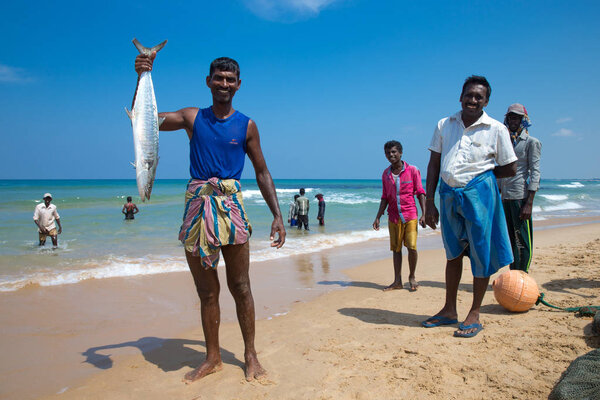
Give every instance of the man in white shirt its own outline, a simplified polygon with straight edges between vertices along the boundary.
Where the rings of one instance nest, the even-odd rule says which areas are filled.
[[[57,247],[58,245],[57,234],[62,234],[62,229],[60,221],[60,217],[58,213],[55,205],[51,204],[52,196],[50,193],[46,193],[43,198],[44,202],[37,205],[35,208],[33,219],[38,228],[39,236],[39,246],[44,246],[46,241],[47,236],[50,236],[52,241],[53,247]],[[55,221],[58,226],[58,233],[56,229]]]
[[[517,158],[514,152],[507,129],[503,124],[489,117],[482,109],[489,103],[491,88],[485,77],[471,76],[465,81],[460,98],[462,111],[439,121],[434,133],[429,149],[431,153],[427,172],[426,193],[426,224],[434,230],[441,218],[442,236],[446,253],[446,298],[444,307],[436,315],[421,323],[427,328],[457,323],[457,293],[462,273],[462,260],[465,255],[469,256],[474,279],[473,284],[473,303],[468,315],[454,335],[458,337],[472,337],[478,334],[483,328],[479,320],[479,310],[488,285],[490,276],[513,261],[513,257],[505,219],[496,179],[515,175]],[[434,203],[435,193],[440,175],[440,215]]]

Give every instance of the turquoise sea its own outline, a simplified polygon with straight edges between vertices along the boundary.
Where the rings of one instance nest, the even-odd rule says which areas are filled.
[[[73,284],[85,280],[159,273],[187,270],[182,246],[177,239],[183,208],[183,195],[187,180],[156,180],[150,202],[139,203],[135,180],[0,180],[0,291],[13,291],[29,285],[50,285]],[[388,236],[384,217],[382,229],[377,232],[370,228],[378,208],[381,191],[381,180],[275,180],[282,213],[286,221],[290,201],[300,187],[305,187],[311,203],[310,218],[311,232],[299,232],[294,228],[289,229],[285,246],[278,250],[270,249],[268,239],[272,217],[254,180],[242,180],[244,201],[253,227],[251,243],[251,259],[255,262],[315,252],[340,246],[357,244]],[[534,221],[558,217],[600,215],[600,180],[543,180],[534,204]],[[63,232],[59,237],[59,249],[52,249],[49,239],[45,247],[38,247],[37,230],[32,218],[34,208],[45,192],[51,192],[61,218]],[[134,221],[124,221],[120,210],[128,194],[133,197],[140,210]],[[323,193],[326,201],[326,225],[320,228],[316,223],[317,203],[313,196],[317,193]],[[421,236],[432,235],[431,229],[427,228],[420,231]]]

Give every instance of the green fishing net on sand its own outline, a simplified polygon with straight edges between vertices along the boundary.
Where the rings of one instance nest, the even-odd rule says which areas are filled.
[[[575,359],[563,374],[549,396],[548,400],[600,400],[600,349],[596,349],[588,353]],[[596,312],[592,325],[592,330],[596,335],[600,335],[600,312]]]

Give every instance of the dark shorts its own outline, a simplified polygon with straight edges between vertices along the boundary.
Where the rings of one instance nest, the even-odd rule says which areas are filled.
[[[308,216],[309,215],[298,215],[298,220],[297,218],[298,224],[298,229],[302,229],[303,224],[305,229],[309,229],[308,226],[308,221],[309,223]]]

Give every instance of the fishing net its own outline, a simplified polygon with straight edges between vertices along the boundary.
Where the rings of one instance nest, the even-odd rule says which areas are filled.
[[[575,359],[563,374],[549,396],[548,400],[600,400],[600,349],[597,349]],[[600,314],[597,312],[596,317]]]
[[[569,312],[575,312],[577,317],[590,317],[596,315],[600,310],[600,306],[589,306],[567,307],[559,307],[551,304],[544,300],[545,293],[541,293],[537,300],[535,304],[537,305],[541,303],[549,307]]]
[[[575,359],[563,374],[549,396],[548,400],[600,400],[600,349],[597,349]],[[541,303],[547,306],[569,312],[575,312],[577,317],[588,317],[593,316],[592,328],[593,334],[600,335],[600,306],[569,307],[565,308],[552,305],[544,300],[544,293],[541,293],[536,303],[537,304]]]
[[[600,312],[596,312],[595,316],[592,323],[592,332],[596,335],[600,335]]]

